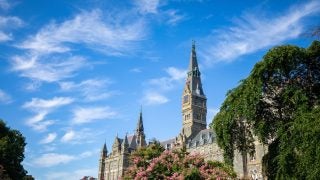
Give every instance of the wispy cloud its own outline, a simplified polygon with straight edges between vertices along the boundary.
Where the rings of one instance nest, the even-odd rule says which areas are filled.
[[[130,72],[139,73],[143,72],[142,71],[142,69],[140,68],[134,68],[130,69]]]
[[[184,19],[185,19],[185,15],[182,14],[178,12],[178,10],[171,9],[166,11],[163,13],[167,16],[167,20],[166,23],[170,25],[174,25],[173,26],[175,25]]]
[[[164,7],[166,4],[166,2],[165,1],[155,0],[135,0],[134,2],[137,8],[138,12],[139,12],[143,15],[147,15],[149,14],[156,18],[162,22],[163,22],[166,24],[173,26],[184,19],[185,19],[186,16],[181,13],[176,9],[164,9],[160,7]]]
[[[94,155],[98,153],[98,149],[97,151],[96,149],[91,151],[86,151],[77,155],[78,156],[68,154],[54,153],[46,153],[32,160],[31,164],[36,166],[43,167],[50,167],[62,164],[66,164],[72,161],[76,160],[80,160]]]
[[[98,170],[97,168],[87,168],[83,169],[79,169],[74,171],[58,171],[50,172],[45,176],[47,180],[59,180],[63,179],[74,180],[78,180],[85,176],[89,176],[96,177],[96,172],[97,174]]]
[[[5,10],[10,8],[11,6],[7,0],[0,0],[0,8]]]
[[[137,7],[138,7],[138,11],[141,13],[145,14],[146,13],[151,13],[156,14],[158,12],[158,8],[160,4],[160,0],[136,0],[134,1]]]
[[[74,139],[76,134],[75,131],[71,130],[70,130],[66,132],[61,139],[62,142],[68,142]]]
[[[23,25],[23,21],[19,18],[14,16],[0,16],[0,42],[2,42],[9,41],[13,39],[13,35],[11,33],[7,32],[8,30],[20,27]],[[1,2],[0,0],[0,7],[2,7],[6,6],[5,3],[7,1]]]
[[[113,110],[109,107],[87,107],[85,108],[81,107],[73,110],[73,113],[72,124],[80,124],[89,123],[96,120],[103,120],[110,119],[114,118],[117,114],[117,112]]]
[[[230,62],[235,60],[239,57],[243,55],[252,53],[258,50],[278,44],[290,39],[298,37],[303,31],[304,25],[303,27],[302,21],[305,17],[310,16],[320,11],[320,1],[309,1],[308,3],[302,4],[291,8],[286,14],[277,17],[267,18],[255,13],[246,13],[240,18],[236,20],[234,26],[224,29],[214,30],[213,33],[204,39],[203,46],[207,48],[199,53],[203,56],[207,63],[210,64],[221,61]]]
[[[84,128],[80,129],[68,129],[65,133],[61,138],[60,140],[62,143],[71,144],[86,144],[95,142],[95,141],[99,139],[97,137],[105,133],[104,131],[93,130],[89,128]]]
[[[170,100],[169,99],[163,95],[157,92],[147,91],[147,93],[146,91],[142,100],[145,103],[143,104],[150,105],[158,105],[166,103]]]
[[[101,10],[94,10],[89,12],[84,11],[72,18],[61,23],[52,22],[41,29],[35,35],[30,36],[20,43],[15,46],[25,52],[21,55],[16,55],[11,58],[12,70],[21,74],[20,76],[29,78],[32,80],[47,82],[54,82],[63,80],[74,76],[78,70],[90,64],[87,59],[80,55],[75,56],[71,52],[80,51],[76,54],[81,54],[80,50],[74,47],[77,45],[82,45],[82,48],[100,52],[110,56],[121,56],[130,54],[136,50],[139,42],[145,39],[146,34],[145,22],[141,19],[136,19],[131,21],[125,20],[115,20],[108,15],[104,15]]]
[[[186,70],[173,67],[169,67],[165,69],[167,76],[152,79],[148,80],[145,86],[147,86],[147,90],[145,91],[143,95],[142,102],[147,105],[157,105],[167,103],[169,100],[164,94],[169,91],[175,88],[178,84],[182,82],[186,75]]]
[[[60,24],[52,23],[43,28],[34,36],[32,36],[25,41],[21,43],[18,47],[41,53],[61,53],[73,50],[68,44],[72,43],[77,44],[79,43],[84,44],[89,48],[98,50],[110,55],[120,55],[127,54],[128,50],[132,50],[136,44],[136,42],[143,40],[145,35],[144,21],[140,20],[133,21],[129,23],[127,21],[121,22],[115,22],[110,18],[103,16],[102,11],[98,10],[88,12],[84,11],[75,17]]]
[[[44,154],[37,158],[33,161],[33,164],[42,167],[49,167],[61,164],[65,164],[76,159],[76,157],[72,155],[63,154],[51,153],[46,153],[48,154]]]
[[[46,99],[34,98],[33,97],[31,101],[24,103],[23,108],[27,109],[35,113],[35,115],[26,120],[26,124],[31,127],[35,130],[38,131],[42,131],[46,130],[48,126],[52,125],[56,121],[52,120],[45,120],[46,116],[57,108],[70,104],[75,100],[73,98],[65,97],[55,97],[51,99]]]
[[[39,142],[42,144],[47,144],[53,142],[56,138],[57,137],[57,133],[49,133],[49,134]]]
[[[8,104],[12,102],[12,100],[11,96],[4,91],[0,89],[0,103],[7,104]]]
[[[67,97],[55,97],[51,99],[46,99],[34,98],[33,97],[31,101],[27,102],[22,106],[25,108],[30,109],[34,111],[49,110],[65,105],[72,103],[74,100],[74,99]]]
[[[68,78],[73,77],[75,72],[86,65],[87,65],[87,61],[84,57],[78,56],[63,57],[61,56],[43,56],[40,58],[39,56],[32,54],[24,56],[16,56],[12,57],[12,66],[13,66],[12,70],[15,71],[20,72],[20,76],[29,78],[33,81],[38,83],[37,85],[42,81],[47,82],[54,82],[62,80]],[[36,85],[31,88],[36,88]]]
[[[168,90],[170,90],[176,86],[174,85],[178,82],[182,82],[186,76],[186,73],[187,71],[183,69],[179,69],[174,67],[169,67],[165,69],[165,70],[168,75],[168,76],[157,78],[152,79],[148,81],[148,83],[151,87],[155,87],[155,89]]]
[[[59,83],[60,87],[61,90],[67,92],[73,92],[78,91],[81,93],[83,101],[94,101],[103,100],[108,98],[116,94],[116,93],[117,92],[108,90],[108,86],[112,83],[110,79],[104,78],[106,79],[89,79],[79,82],[81,83],[76,83],[68,81]]]

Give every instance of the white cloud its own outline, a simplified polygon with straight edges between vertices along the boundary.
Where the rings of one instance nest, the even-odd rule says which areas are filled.
[[[57,135],[56,133],[49,133],[45,138],[40,141],[41,144],[47,144],[52,142],[56,139]]]
[[[0,0],[0,8],[5,10],[10,8],[11,7],[8,1],[6,0]]]
[[[45,120],[46,116],[57,108],[70,104],[75,100],[73,98],[65,97],[55,97],[51,99],[46,99],[32,98],[32,100],[24,104],[23,107],[35,113],[34,116],[31,117],[26,120],[26,124],[34,129],[34,130],[39,131],[44,131],[48,128],[47,127],[55,123],[55,121],[53,120]]]
[[[73,171],[59,171],[49,172],[49,173],[45,175],[45,179],[50,180],[59,180],[63,179],[74,180],[78,180],[84,177],[85,176],[89,176],[96,177],[97,175],[98,169],[96,168],[88,168],[84,169],[80,169]]]
[[[23,107],[34,111],[49,110],[62,106],[72,103],[74,100],[73,98],[65,97],[55,97],[51,99],[46,99],[34,98],[33,97],[31,101],[27,102],[23,105]]]
[[[94,130],[88,128],[84,128],[82,129],[76,129],[78,130],[71,129],[67,130],[60,140],[61,140],[62,143],[73,144],[85,144],[92,143],[99,139],[98,136],[103,134],[105,133],[104,131],[100,131]]]
[[[7,104],[8,104],[12,102],[12,100],[11,96],[4,91],[0,89],[0,103]]]
[[[61,164],[65,164],[76,159],[76,156],[69,155],[65,154],[49,153],[46,153],[37,158],[33,160],[33,164],[37,166],[44,167],[49,167]]]
[[[145,33],[145,29],[143,21],[139,20],[127,22],[128,21],[118,22],[114,22],[114,19],[103,15],[100,10],[93,10],[95,11],[88,12],[84,11],[75,17],[60,24],[52,23],[40,30],[36,35],[29,38],[19,45],[20,48],[34,51],[42,54],[61,53],[71,51],[71,47],[67,45],[70,43],[77,44],[79,43],[84,44],[88,47],[93,49],[97,49],[109,55],[118,55],[127,54],[127,51],[134,47],[136,42],[144,39]]]
[[[230,62],[243,55],[255,52],[255,51],[278,44],[286,40],[298,37],[303,31],[303,26],[301,22],[305,17],[310,16],[320,11],[320,1],[311,1],[307,3],[292,8],[284,15],[273,18],[269,18],[261,17],[261,15],[256,13],[252,14],[248,13],[244,15],[241,19],[237,19],[234,26],[227,29],[222,29],[213,31],[214,33],[204,39],[203,47],[207,48],[199,54],[203,56],[207,63],[210,64],[221,61]]]
[[[0,16],[0,42],[3,42],[8,41],[13,39],[11,38],[13,38],[11,33],[6,33],[7,30],[19,27],[23,25],[23,21],[19,18],[14,16]],[[5,5],[5,1],[0,1],[0,7],[4,7]]]
[[[129,72],[140,73],[142,72],[141,68],[133,68],[129,70],[131,71]]]
[[[144,93],[142,98],[142,102],[147,105],[157,105],[166,103],[170,100],[163,94],[175,88],[178,84],[182,82],[186,76],[186,70],[180,69],[173,67],[169,67],[165,69],[165,70],[168,75],[163,77],[151,79],[147,81],[146,86],[148,86],[146,91]]]
[[[158,13],[158,8],[160,4],[160,0],[135,0],[135,3],[138,8],[138,11],[142,13],[143,14],[149,13],[154,14]]]
[[[186,76],[186,70],[179,69],[174,67],[170,67],[165,70],[169,76],[162,77],[149,80],[148,83],[149,85],[154,86],[154,89],[166,90],[170,90],[174,88],[177,83],[177,82],[181,82]]]
[[[153,92],[149,91],[145,93],[144,96],[142,100],[145,103],[143,104],[150,105],[158,105],[166,103],[170,100],[169,99],[163,95],[158,92]]]
[[[73,130],[70,130],[66,132],[61,139],[62,142],[68,142],[74,139],[76,134]]]
[[[77,108],[73,110],[73,113],[72,124],[80,124],[89,123],[96,120],[110,119],[115,117],[117,114],[117,112],[116,112],[109,107],[89,107],[85,108]]]
[[[16,56],[12,57],[12,61],[11,62],[12,66],[12,70],[16,72],[20,72],[20,76],[29,78],[34,81],[54,82],[68,78],[73,77],[76,71],[82,68],[87,65],[88,65],[87,60],[83,57],[79,56],[63,57],[58,55],[54,56],[40,56],[33,54],[28,54],[23,56]],[[37,87],[32,87],[35,88]]]
[[[73,82],[60,82],[59,84],[62,91],[72,92],[76,91],[80,91],[83,97],[81,98],[87,101],[92,101],[103,100],[108,98],[116,94],[114,91],[107,91],[108,85],[112,83],[109,79],[89,79],[81,82],[77,84]]]
[[[120,56],[130,54],[137,49],[138,43],[144,39],[147,33],[143,19],[135,19],[131,20],[118,18],[115,20],[113,15],[103,15],[102,11],[98,10],[94,10],[90,12],[84,11],[72,18],[60,23],[53,22],[39,30],[37,34],[30,36],[22,42],[15,46],[25,52],[21,55],[12,56],[11,60],[12,70],[21,74],[20,76],[29,78],[33,80],[48,82],[57,82],[75,76],[77,71],[82,68],[88,66],[88,62],[86,58],[80,55],[74,56],[72,52],[79,50],[74,48],[74,45],[81,45],[81,48],[95,50],[111,56]]]
[[[178,13],[178,11],[173,9],[171,9],[164,12],[165,15],[166,13],[167,19],[166,23],[170,25],[175,25],[179,22],[183,20],[186,17],[183,15]]]
[[[78,155],[74,155],[55,153],[47,153],[43,154],[39,157],[33,159],[31,163],[33,165],[41,167],[50,167],[62,164],[66,164],[72,161],[79,160],[90,157],[97,154],[99,150],[93,149],[95,150],[90,151],[86,151]]]

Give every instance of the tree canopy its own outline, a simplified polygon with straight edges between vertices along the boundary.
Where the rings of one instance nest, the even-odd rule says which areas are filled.
[[[316,125],[320,118],[319,110],[320,94],[320,41],[315,41],[306,49],[290,45],[274,47],[264,56],[262,60],[255,65],[248,78],[240,82],[239,86],[229,92],[219,112],[214,119],[210,127],[214,128],[217,134],[219,146],[225,150],[225,158],[230,163],[233,159],[233,150],[237,149],[241,152],[250,152],[254,151],[253,140],[253,136],[257,136],[262,143],[268,144],[269,148],[268,154],[264,158],[265,173],[271,179],[277,178],[284,179],[290,179],[294,178],[301,179],[318,179],[320,175],[319,170],[320,163],[319,140],[320,129]]]
[[[215,162],[211,161],[207,162],[204,161],[203,157],[197,154],[188,154],[185,150],[165,151],[158,141],[152,144],[145,148],[142,148],[136,151],[131,157],[131,166],[127,170],[124,175],[124,179],[188,179],[192,180],[197,179],[213,179],[220,178],[224,179],[231,178],[235,178],[236,176],[231,167],[219,162]]]
[[[18,131],[7,127],[4,121],[0,119],[0,164],[3,168],[4,171],[1,173],[0,171],[0,179],[7,179],[20,180],[24,178],[27,172],[25,170],[21,164],[24,158],[24,148],[26,144],[25,139],[22,134]]]

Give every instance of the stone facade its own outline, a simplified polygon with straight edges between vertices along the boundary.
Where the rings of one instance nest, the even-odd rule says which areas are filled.
[[[201,77],[196,54],[195,45],[193,42],[190,58],[188,73],[182,96],[182,128],[177,137],[161,142],[161,143],[166,150],[184,148],[189,152],[202,154],[206,160],[214,160],[223,162],[223,151],[217,144],[215,132],[211,129],[207,129],[206,114],[207,116],[207,99],[202,88]],[[146,145],[142,119],[142,113],[140,113],[136,133],[132,136],[121,139],[117,137],[112,148],[112,152],[108,155],[105,145],[102,149],[99,166],[99,180],[109,180],[118,179],[123,173],[128,166],[128,160],[130,153],[138,148]],[[257,141],[255,141],[256,147],[256,152],[253,157],[247,155],[247,166],[249,178],[256,179],[263,179],[262,174],[262,158],[266,151],[266,147]],[[235,151],[234,165],[234,169],[238,176],[238,177],[242,178],[244,173],[243,170],[243,164],[244,160],[239,152]]]
[[[145,136],[144,131],[142,115],[141,111],[138,121],[137,127],[134,135],[130,136],[126,136],[122,139],[116,136],[112,147],[112,151],[109,155],[105,143],[102,149],[99,162],[99,167],[98,180],[116,180],[120,178],[124,173],[126,169],[129,165],[129,160],[130,154],[138,148],[146,146]]]

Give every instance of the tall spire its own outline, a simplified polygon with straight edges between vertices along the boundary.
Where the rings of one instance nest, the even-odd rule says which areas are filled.
[[[142,111],[142,107],[141,105],[140,113],[137,126],[136,130],[137,134],[139,132],[143,132],[144,130],[143,124]]]
[[[195,41],[192,41],[192,45],[190,58],[189,63],[189,67],[186,81],[182,96],[182,120],[183,124],[182,135],[185,135],[186,138],[180,137],[180,141],[182,142],[188,138],[192,137],[202,130],[206,128],[206,115],[207,111],[206,102],[206,97],[203,91],[201,80],[201,75],[198,64],[197,59],[195,45]]]
[[[108,151],[107,153],[106,141],[103,146],[101,154],[104,154],[102,155],[107,156]]]
[[[146,145],[144,130],[143,123],[142,110],[142,106],[140,112],[140,113],[138,121],[135,135],[136,137],[136,142],[138,147],[142,147]]]
[[[195,42],[196,41],[192,40],[192,48],[190,57],[189,70],[190,71],[192,71],[196,69],[199,69],[198,66],[197,58],[196,53],[195,46]]]
[[[125,136],[125,137],[122,143],[122,148],[123,152],[128,152],[128,148],[129,146],[127,136],[127,132]]]

